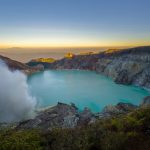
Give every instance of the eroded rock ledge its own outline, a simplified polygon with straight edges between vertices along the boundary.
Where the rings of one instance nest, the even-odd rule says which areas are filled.
[[[86,108],[82,111],[80,112],[77,107],[73,104],[70,105],[58,102],[59,103],[55,106],[47,109],[38,113],[38,115],[33,119],[27,120],[19,123],[16,128],[21,129],[29,129],[36,128],[50,130],[53,128],[71,128],[78,127],[94,123],[97,120],[102,119],[106,119],[119,116],[119,115],[123,115],[128,113],[140,107],[145,107],[150,106],[150,97],[147,97],[143,99],[140,105],[141,106],[136,106],[129,103],[118,103],[117,105],[113,106],[112,105],[108,106],[105,107],[102,112],[96,113],[92,113],[90,109]]]
[[[21,129],[37,129],[50,130],[54,128],[71,128],[87,126],[88,125],[94,123],[98,120],[103,120],[111,118],[119,117],[121,115],[125,115],[137,109],[145,107],[150,107],[150,96],[147,96],[142,100],[140,105],[138,106],[128,103],[119,103],[116,105],[109,105],[105,107],[102,111],[97,113],[93,113],[89,108],[84,108],[84,110],[83,111],[79,111],[77,107],[73,104],[66,104],[58,102],[56,106],[48,108],[44,110],[40,111],[37,112],[37,116],[33,119],[26,120],[21,122],[12,123],[6,124],[8,123],[0,123],[0,130],[2,130],[6,128]]]

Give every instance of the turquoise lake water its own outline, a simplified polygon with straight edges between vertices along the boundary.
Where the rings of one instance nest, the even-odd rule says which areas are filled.
[[[54,70],[50,71],[46,71],[38,73],[32,75],[28,78],[28,82],[30,89],[30,93],[37,98],[38,103],[38,107],[42,108],[44,107],[56,105],[58,101],[70,104],[71,103],[75,103],[77,107],[81,110],[85,107],[89,107],[93,112],[97,112],[102,110],[106,105],[114,105],[118,103],[119,102],[127,102],[138,105],[143,97],[144,97],[150,94],[150,92],[140,88],[132,86],[128,86],[115,84],[112,80],[106,77],[91,71],[66,70]]]

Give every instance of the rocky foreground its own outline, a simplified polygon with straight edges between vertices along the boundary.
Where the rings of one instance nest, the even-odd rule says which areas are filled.
[[[149,150],[150,146],[150,107],[139,107],[126,114],[106,119],[98,119],[95,123],[91,123],[85,126],[78,126],[74,128],[55,128],[48,130],[41,128],[45,126],[44,122],[41,127],[40,125],[34,125],[40,128],[29,128],[29,124],[30,120],[27,124],[25,122],[21,124],[16,128],[16,127],[7,128],[0,131],[0,149],[3,150]],[[53,122],[57,124],[57,120],[59,120],[57,115],[58,109],[55,113],[53,109],[53,118],[50,110],[50,112]],[[55,107],[70,107],[63,104],[59,104]],[[46,120],[50,123],[48,116]],[[42,118],[42,114],[40,119],[39,117],[39,123]],[[121,106],[122,108],[122,103]],[[47,127],[47,122],[46,125]]]
[[[73,69],[90,70],[95,71],[98,73],[103,74],[107,76],[112,78],[116,83],[121,84],[131,84],[142,87],[146,88],[150,88],[150,46],[140,47],[127,49],[119,50],[110,50],[96,54],[80,55],[76,55],[71,58],[66,58],[59,60],[58,60],[53,63],[48,63],[42,65],[46,69]],[[31,65],[33,64],[29,63],[27,64],[33,66]],[[36,63],[39,64],[41,63]]]
[[[37,116],[33,119],[28,120],[21,122],[18,124],[16,126],[17,129],[34,129],[32,128],[39,129],[50,130],[54,128],[72,128],[86,126],[94,123],[98,120],[103,120],[115,117],[122,115],[124,115],[137,109],[150,106],[150,97],[148,96],[142,100],[142,102],[140,106],[136,106],[129,103],[118,103],[117,105],[113,106],[112,105],[108,106],[105,107],[102,112],[96,113],[92,113],[90,109],[86,108],[82,111],[79,111],[77,107],[73,104],[70,105],[58,102],[58,103],[56,106],[48,108],[48,109],[38,112]]]
[[[61,103],[59,103],[55,106],[39,113],[35,119],[28,120],[17,124],[9,125],[3,124],[3,125],[0,131],[0,150],[6,150],[10,149],[27,150],[149,150],[150,144],[150,97],[146,97],[142,102],[140,106],[136,106],[129,104],[124,103],[120,103],[115,106],[108,106],[100,113],[93,114],[89,109],[85,108],[85,110],[80,113],[74,104],[69,105]]]
[[[57,128],[71,128],[82,127],[90,125],[95,123],[100,120],[105,120],[113,118],[117,118],[117,117],[126,115],[131,112],[144,108],[150,108],[150,96],[147,96],[142,100],[140,105],[138,106],[128,103],[123,103],[121,102],[116,105],[111,105],[105,106],[103,110],[102,111],[97,113],[93,113],[89,108],[85,107],[83,111],[79,111],[75,104],[66,104],[58,102],[57,106],[50,107],[43,110],[37,110],[35,118],[19,122],[11,123],[0,123],[0,130],[7,128],[20,130],[25,129],[34,129],[49,130]]]

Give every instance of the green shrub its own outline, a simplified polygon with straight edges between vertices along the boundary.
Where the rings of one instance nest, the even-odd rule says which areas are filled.
[[[144,109],[139,109],[133,112],[126,115],[115,118],[104,120],[100,120],[95,123],[91,125],[70,129],[54,129],[50,131],[38,130],[13,130],[11,129],[0,131],[0,150],[58,150],[149,150],[150,148],[150,108],[146,108]]]
[[[3,131],[0,135],[0,150],[36,150],[34,149],[38,150],[42,150],[40,135],[39,135],[38,131],[30,130],[32,131],[23,131],[25,130],[18,131],[11,130],[7,131]]]

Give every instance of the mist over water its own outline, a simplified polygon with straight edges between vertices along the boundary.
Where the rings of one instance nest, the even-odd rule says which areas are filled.
[[[70,103],[74,102],[81,111],[85,108],[83,107],[88,107],[94,112],[98,112],[102,110],[106,105],[115,105],[120,102],[124,102],[131,103],[137,105],[139,104],[144,97],[150,94],[149,92],[143,89],[137,87],[131,86],[120,85],[116,84],[110,79],[94,72],[88,71],[66,70],[50,70],[52,71],[47,71],[35,74],[30,76],[28,80],[28,83],[30,86],[31,93],[36,97],[40,107],[44,107],[56,105],[58,101],[70,104]]]
[[[10,122],[19,121],[25,119],[31,118],[34,116],[34,112],[36,105],[36,99],[29,94],[29,88],[27,83],[27,79],[26,75],[25,75],[19,71],[10,71],[6,65],[1,61],[0,62],[0,122]]]

